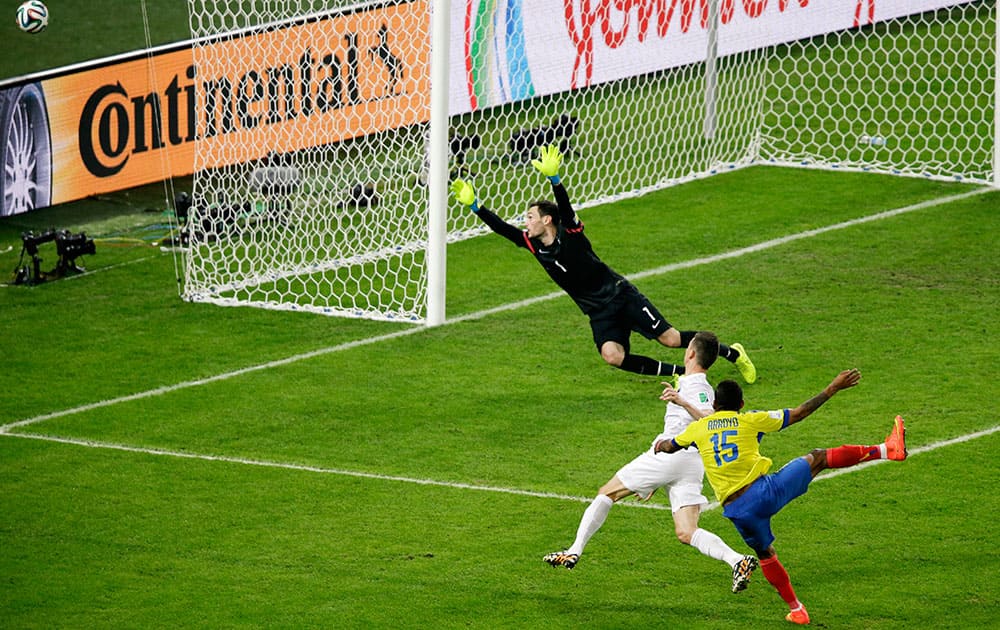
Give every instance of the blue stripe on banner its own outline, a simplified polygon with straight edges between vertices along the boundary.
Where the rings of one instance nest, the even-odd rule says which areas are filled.
[[[519,100],[534,97],[534,88],[527,59],[524,30],[522,6],[522,0],[508,0],[506,8],[506,50],[509,79],[512,100]]]

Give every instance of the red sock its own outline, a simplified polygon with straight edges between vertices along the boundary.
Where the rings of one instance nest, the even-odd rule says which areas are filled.
[[[791,584],[788,574],[776,555],[769,558],[760,560],[760,568],[768,582],[774,587],[785,602],[793,609],[800,605]]]
[[[881,459],[879,446],[844,445],[839,447],[827,449],[826,452],[827,463],[830,468],[843,468],[852,466],[864,461]]]

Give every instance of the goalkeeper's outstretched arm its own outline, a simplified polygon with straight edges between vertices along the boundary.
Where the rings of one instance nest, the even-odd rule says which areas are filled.
[[[487,208],[480,204],[472,186],[463,180],[459,179],[453,182],[450,188],[457,201],[468,207],[492,230],[499,235],[504,237],[521,247],[526,247],[522,231],[515,226],[508,224]]]
[[[560,222],[568,228],[576,226],[578,222],[573,208],[570,202],[569,197],[562,183],[553,183],[552,186],[554,196],[559,210]]]
[[[548,178],[552,186],[557,205],[559,209],[560,221],[563,225],[569,227],[577,224],[576,216],[571,204],[567,193],[561,181],[559,170],[562,160],[561,152],[555,144],[540,148],[540,159],[532,161],[532,165],[540,172]]]

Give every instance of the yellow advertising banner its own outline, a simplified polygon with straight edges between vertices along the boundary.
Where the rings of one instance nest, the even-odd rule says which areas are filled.
[[[430,6],[425,2],[417,2],[316,18],[255,33],[240,33],[213,41],[196,41],[143,56],[108,60],[97,65],[2,91],[0,104],[23,117],[25,142],[5,142],[4,151],[21,151],[26,166],[15,195],[0,208],[0,216],[192,173],[196,169],[213,168],[255,160],[273,152],[283,153],[338,142],[355,136],[429,120]]]

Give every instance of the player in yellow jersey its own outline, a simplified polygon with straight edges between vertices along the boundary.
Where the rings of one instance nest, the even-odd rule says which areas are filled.
[[[697,447],[705,466],[706,475],[724,509],[724,516],[731,520],[745,541],[758,556],[762,573],[789,606],[788,621],[804,625],[810,622],[808,612],[796,596],[787,572],[778,559],[773,543],[775,538],[771,530],[771,518],[793,499],[805,493],[812,479],[824,469],[849,467],[868,460],[886,459],[901,461],[906,458],[904,421],[897,415],[892,430],[884,443],[870,446],[848,445],[827,449],[817,449],[790,462],[776,473],[769,474],[772,461],[760,454],[759,443],[764,434],[778,431],[804,419],[840,390],[854,387],[860,380],[860,371],[852,369],[843,371],[821,392],[793,409],[739,413],[744,404],[740,385],[730,380],[720,382],[715,390],[714,413],[706,416],[694,406],[688,408],[680,397],[676,402],[686,407],[693,417],[699,418],[674,438],[662,440],[656,444],[653,451],[673,453],[693,445]]]

